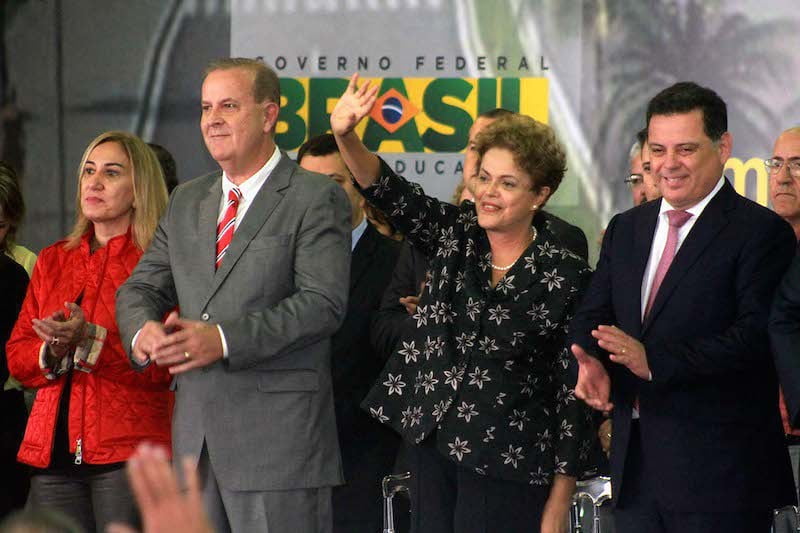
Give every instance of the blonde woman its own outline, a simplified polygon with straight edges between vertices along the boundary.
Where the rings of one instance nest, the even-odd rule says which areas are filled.
[[[88,146],[79,165],[76,204],[77,221],[68,237],[44,249],[38,258],[21,312],[7,346],[8,369],[25,386],[38,390],[17,460],[33,467],[28,505],[58,511],[72,518],[87,531],[103,531],[111,521],[137,523],[137,513],[125,475],[124,463],[143,439],[169,447],[172,398],[167,370],[153,366],[140,373],[132,370],[120,340],[114,314],[116,290],[130,274],[153,235],[168,198],[158,159],[142,140],[128,132],[112,131],[99,135]]]

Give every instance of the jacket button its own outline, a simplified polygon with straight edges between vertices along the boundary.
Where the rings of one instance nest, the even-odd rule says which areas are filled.
[[[202,320],[204,321],[208,321],[210,319],[210,315],[207,313],[203,313],[201,316]]]

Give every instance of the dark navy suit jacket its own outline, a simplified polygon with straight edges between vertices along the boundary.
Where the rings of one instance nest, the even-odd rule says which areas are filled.
[[[633,401],[639,396],[642,449],[659,503],[669,510],[693,512],[776,508],[794,502],[793,481],[778,411],[777,379],[771,357],[767,331],[768,312],[776,286],[791,260],[796,242],[788,224],[772,212],[737,194],[727,180],[699,217],[677,253],[646,320],[641,320],[641,288],[660,208],[660,200],[649,202],[614,217],[608,226],[594,278],[571,325],[572,340],[602,358],[611,375],[614,431],[611,455],[612,483],[616,499],[624,494],[623,473],[629,442]],[[624,367],[610,362],[593,340],[589,331],[601,324],[615,325],[644,343],[653,378],[651,382],[640,379]]]

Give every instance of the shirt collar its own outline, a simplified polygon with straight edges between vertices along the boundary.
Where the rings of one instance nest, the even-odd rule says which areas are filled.
[[[364,215],[361,222],[352,230],[352,237],[351,252],[354,250],[359,240],[366,230],[367,226],[367,219]]]
[[[717,194],[724,184],[725,180],[724,176],[721,176],[712,191],[708,194],[696,204],[690,208],[686,209],[686,211],[692,214],[695,220],[699,217],[712,198]],[[662,198],[659,215],[663,215],[667,211],[676,209],[669,204],[666,200]]]
[[[265,164],[250,177],[238,186],[243,198],[250,201],[267,180],[280,161],[281,153],[279,149],[275,147],[272,154]],[[222,176],[222,198],[227,199],[230,190],[237,186],[228,177],[224,170]]]

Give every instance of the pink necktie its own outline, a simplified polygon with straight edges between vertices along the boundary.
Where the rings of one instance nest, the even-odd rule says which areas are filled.
[[[242,196],[240,190],[234,187],[229,191],[228,200],[223,218],[219,223],[217,227],[216,254],[215,269],[218,269],[223,259],[232,239],[235,227],[236,217],[239,202]]]
[[[662,282],[674,258],[677,249],[679,229],[694,215],[684,210],[671,210],[666,212],[669,222],[669,226],[667,240],[656,271],[650,290],[647,304],[645,310],[644,317],[648,315],[651,309]]]

